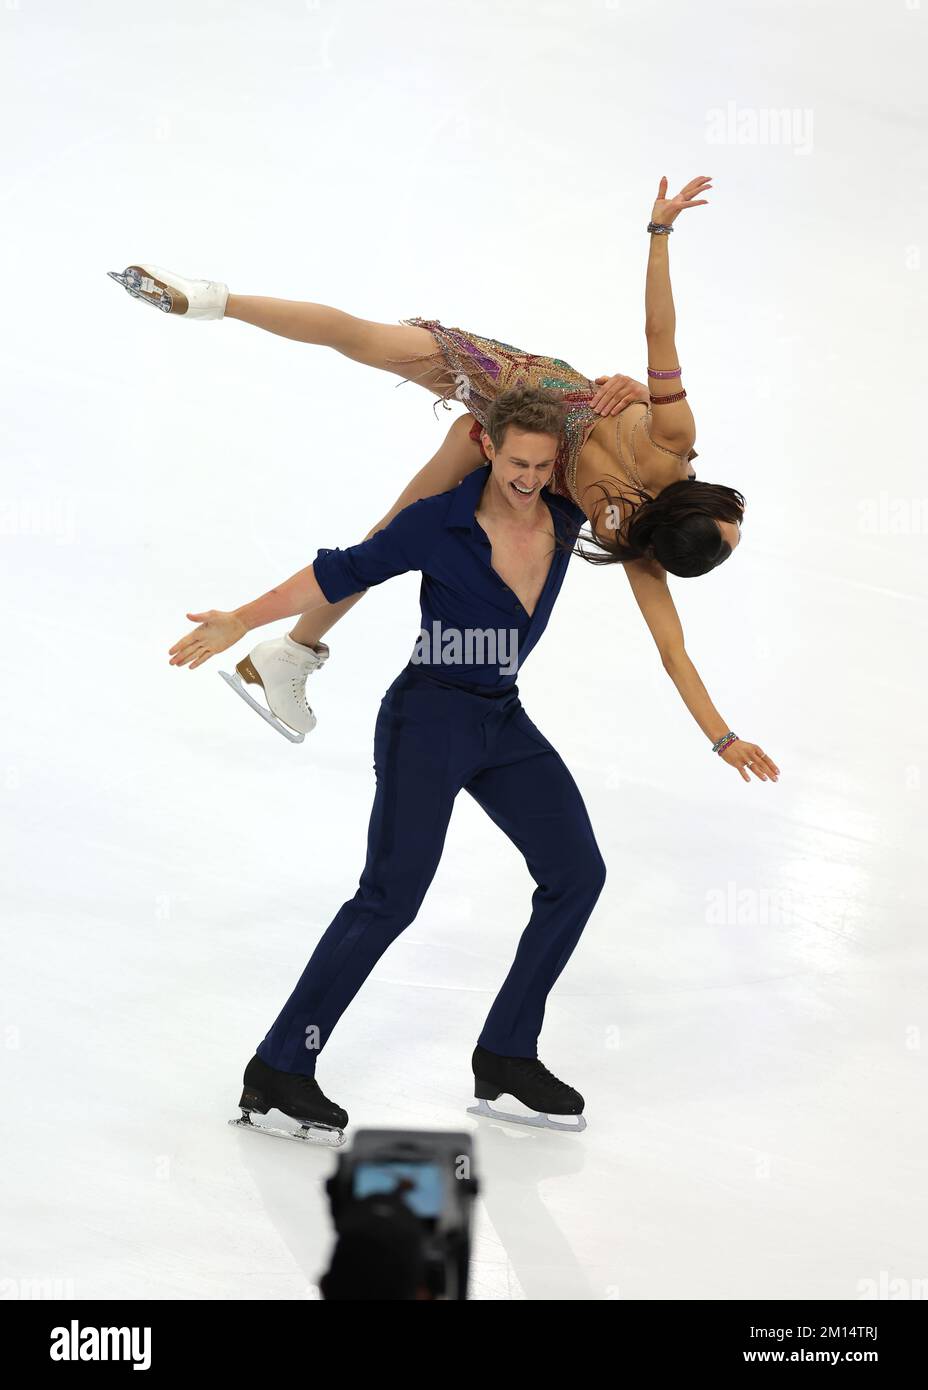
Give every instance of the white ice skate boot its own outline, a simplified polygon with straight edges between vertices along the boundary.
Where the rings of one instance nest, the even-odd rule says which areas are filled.
[[[185,316],[189,319],[212,320],[221,319],[224,315],[229,293],[228,286],[223,283],[183,277],[179,274],[151,264],[133,264],[123,272],[106,272],[109,276],[123,286],[131,296],[151,304],[166,313]]]
[[[329,647],[320,641],[314,648],[302,646],[287,635],[281,638],[271,639],[261,643],[236,665],[235,673],[220,672],[224,680],[267,722],[291,742],[298,743],[315,727],[317,720],[306,699],[305,689],[307,677],[325,663],[329,655]],[[266,708],[246,690],[245,683],[261,686],[267,703]]]

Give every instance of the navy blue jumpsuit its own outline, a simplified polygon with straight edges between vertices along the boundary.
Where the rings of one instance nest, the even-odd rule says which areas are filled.
[[[319,941],[297,985],[256,1052],[270,1067],[313,1076],[317,1057],[342,1014],[390,943],[414,920],[437,869],[456,796],[464,788],[519,849],[536,884],[531,912],[510,970],[484,1024],[478,1044],[503,1056],[535,1057],[547,996],[570,956],[603,888],[605,869],[580,792],[560,756],[525,714],[516,688],[516,671],[543,633],[563,580],[584,514],[569,501],[543,489],[557,537],[545,585],[531,617],[491,565],[491,543],[474,515],[491,470],[489,465],[475,471],[452,491],[415,502],[370,539],[344,550],[321,550],[314,561],[314,574],[327,600],[333,603],[405,571],[421,570],[422,627],[412,658],[384,695],[376,723],[374,743],[376,790],[369,828],[366,862],[356,894],[342,906]]]

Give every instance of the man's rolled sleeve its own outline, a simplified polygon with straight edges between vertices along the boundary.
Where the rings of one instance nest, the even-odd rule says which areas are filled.
[[[334,603],[405,572],[421,569],[431,553],[437,534],[437,498],[428,498],[415,502],[401,511],[389,524],[367,540],[346,548],[320,549],[313,563],[315,577],[328,603]]]

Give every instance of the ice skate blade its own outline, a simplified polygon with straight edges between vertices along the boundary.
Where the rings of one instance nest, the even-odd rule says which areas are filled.
[[[249,1113],[243,1111],[241,1117],[227,1121],[230,1126],[242,1128],[248,1131],[265,1133],[274,1137],[331,1147],[338,1147],[346,1141],[344,1131],[338,1128],[309,1123],[301,1125],[300,1131],[296,1132],[282,1128],[253,1122]]]
[[[541,1112],[531,1115],[519,1115],[498,1111],[491,1107],[486,1099],[480,1099],[476,1105],[467,1107],[467,1113],[482,1117],[534,1127],[576,1133],[582,1133],[587,1126],[585,1118],[581,1113],[574,1117],[575,1123],[570,1123],[554,1120]]]
[[[171,298],[166,290],[159,290],[151,279],[141,277],[137,272],[128,267],[124,272],[107,272],[107,275],[121,285],[131,296],[143,301],[164,312],[170,313],[172,308]]]
[[[291,730],[248,692],[242,679],[237,673],[233,674],[220,670],[220,675],[235,692],[270,725],[290,742],[298,744],[304,741],[305,735]]]

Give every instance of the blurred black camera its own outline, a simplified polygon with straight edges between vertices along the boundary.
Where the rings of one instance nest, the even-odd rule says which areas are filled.
[[[338,1155],[336,1171],[325,1183],[338,1239],[329,1269],[320,1282],[325,1299],[467,1299],[472,1205],[479,1186],[474,1171],[472,1135],[466,1132],[367,1129],[356,1132],[351,1148]]]

